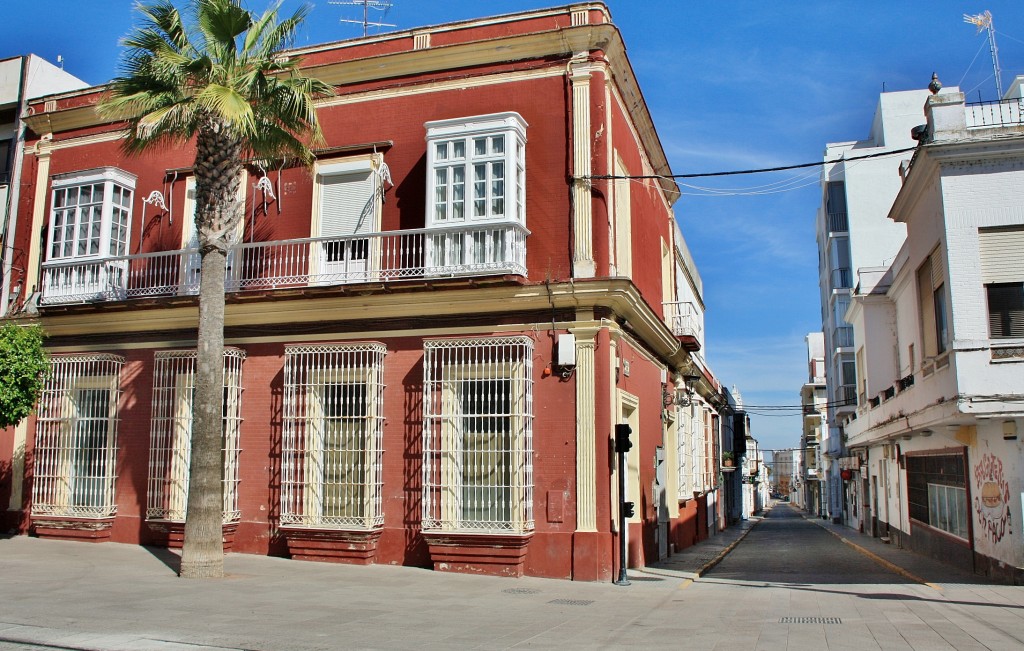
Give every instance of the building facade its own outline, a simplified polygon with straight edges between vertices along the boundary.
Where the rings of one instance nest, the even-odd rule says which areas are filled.
[[[1021,498],[1024,455],[1021,438],[1024,427],[1024,268],[1020,253],[1024,238],[1024,216],[1019,193],[1024,184],[1024,77],[1018,77],[1002,101],[968,104],[962,93],[938,94],[923,103],[927,122],[918,132],[922,144],[901,170],[902,186],[888,217],[907,228],[907,239],[890,266],[861,271],[859,287],[847,315],[855,330],[859,398],[857,409],[845,425],[851,449],[860,460],[861,485],[866,498],[866,527],[870,532],[966,569],[1019,584],[1024,582],[1024,538],[1016,525],[1023,517]]]
[[[338,93],[317,106],[326,141],[310,170],[279,161],[248,161],[243,182],[246,215],[227,260],[224,372],[224,542],[230,551],[342,562],[402,564],[457,571],[609,581],[618,574],[618,538],[627,536],[629,566],[642,566],[716,532],[724,521],[719,489],[722,387],[703,360],[703,289],[671,210],[678,191],[617,30],[602,3],[583,4],[431,27],[293,50],[307,72],[336,86]],[[182,544],[196,347],[198,269],[191,145],[129,157],[121,150],[122,128],[97,116],[101,87],[51,96],[30,104],[18,222],[7,243],[15,252],[3,307],[11,320],[40,323],[47,333],[52,369],[36,415],[1,436],[0,454],[13,471],[1,492],[7,528],[37,536],[171,546]],[[612,440],[616,424],[629,425],[633,439],[621,496]],[[636,506],[624,532],[616,526],[623,501]]]
[[[852,516],[850,486],[842,480],[842,458],[847,457],[842,422],[855,408],[857,383],[852,328],[844,318],[856,280],[854,272],[858,269],[886,264],[893,259],[905,237],[905,226],[885,218],[900,186],[898,172],[901,156],[887,154],[913,148],[910,130],[921,122],[921,107],[928,90],[880,93],[869,136],[865,140],[829,143],[825,149],[821,180],[821,201],[816,218],[816,238],[818,243],[822,325],[825,347],[825,372],[827,391],[827,426],[822,435],[823,463],[819,469],[824,491],[824,512],[835,521],[858,527],[860,523]]]

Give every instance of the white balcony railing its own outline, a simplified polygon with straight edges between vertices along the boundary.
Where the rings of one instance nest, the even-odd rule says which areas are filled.
[[[695,305],[691,302],[665,302],[663,304],[667,323],[672,330],[674,336],[679,337],[687,336],[696,338],[698,342],[702,340],[702,328],[700,315]]]
[[[965,105],[966,127],[992,127],[1019,126],[1024,124],[1024,98],[1012,98],[996,101],[969,103]]]
[[[519,224],[494,224],[368,233],[355,236],[308,238],[280,241],[238,244],[230,250],[227,259],[226,291],[231,292],[400,280],[489,275],[526,275],[526,241],[529,231]],[[130,298],[196,294],[199,286],[199,252],[196,248],[109,258],[44,263],[40,304],[58,304],[122,300]]]

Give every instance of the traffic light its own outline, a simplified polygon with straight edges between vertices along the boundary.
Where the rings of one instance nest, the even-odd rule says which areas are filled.
[[[635,513],[635,503],[631,501],[623,502],[622,505],[623,516],[626,518],[630,518],[634,517]]]
[[[632,443],[630,439],[631,427],[627,424],[617,424],[615,427],[615,451],[618,453],[624,453],[629,451],[632,447]]]

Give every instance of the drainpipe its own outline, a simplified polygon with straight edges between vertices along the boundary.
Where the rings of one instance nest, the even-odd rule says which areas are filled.
[[[3,233],[0,241],[3,245],[3,266],[0,278],[2,285],[0,292],[0,316],[7,315],[11,292],[10,281],[12,272],[14,248],[13,247],[17,222],[18,204],[20,196],[21,176],[24,149],[25,129],[22,118],[27,112],[28,107],[27,88],[31,54],[22,56],[22,65],[18,95],[18,106],[15,118],[16,133],[13,151],[13,165],[11,171],[6,210],[4,218]]]

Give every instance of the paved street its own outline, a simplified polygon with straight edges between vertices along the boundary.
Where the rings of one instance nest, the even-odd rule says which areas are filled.
[[[355,567],[240,555],[227,557],[228,580],[188,582],[174,576],[175,557],[162,550],[112,544],[63,543],[21,537],[0,539],[0,649],[109,649],[168,651],[214,649],[307,650],[339,649],[562,648],[811,649],[1024,649],[1024,588],[991,585],[836,526],[803,518],[787,505],[779,505],[752,528],[736,527],[658,567],[631,573],[632,586],[624,587],[529,578],[509,579],[447,574],[392,566]],[[903,573],[895,573],[867,554],[872,553]],[[745,532],[746,536],[723,558],[719,558]]]

